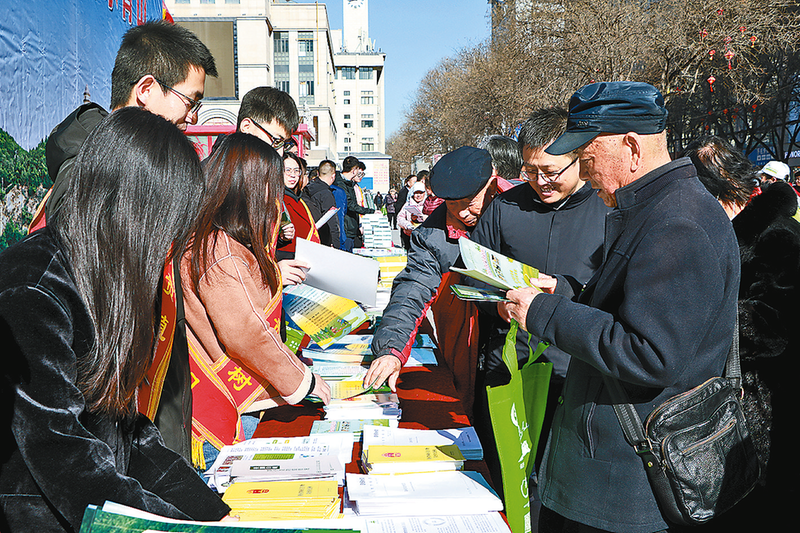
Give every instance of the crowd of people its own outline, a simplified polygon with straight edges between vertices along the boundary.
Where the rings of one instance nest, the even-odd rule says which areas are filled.
[[[190,30],[160,21],[133,27],[123,38],[112,75],[111,114],[95,103],[81,106],[54,129],[47,142],[47,167],[54,184],[32,222],[29,236],[0,255],[0,334],[9,348],[2,383],[3,444],[0,448],[0,531],[78,531],[85,507],[110,500],[176,519],[228,520],[229,507],[198,476],[224,446],[252,437],[260,411],[313,396],[329,403],[331,387],[285,344],[282,287],[303,282],[309,266],[293,257],[297,237],[347,251],[363,246],[360,218],[382,208],[401,237],[408,264],[397,277],[371,347],[375,357],[364,379],[365,387],[386,383],[395,391],[417,331],[428,326],[470,418],[482,438],[492,482],[504,494],[485,389],[509,380],[501,355],[512,320],[519,325],[515,346],[520,363],[539,347],[553,367],[544,426],[547,444],[534,459],[538,473],[531,479],[542,505],[537,529],[540,533],[608,531],[638,533],[681,530],[665,519],[639,459],[624,439],[609,391],[608,380],[617,380],[643,418],[663,401],[721,374],[735,334],[740,337],[745,409],[762,468],[761,484],[738,505],[700,529],[729,530],[782,522],[795,495],[788,452],[788,381],[798,344],[795,322],[800,243],[797,190],[791,186],[789,166],[774,160],[759,170],[722,138],[699,137],[675,160],[667,150],[664,98],[652,85],[632,82],[593,83],[576,91],[567,107],[533,110],[515,139],[494,134],[478,147],[462,146],[372,201],[360,185],[367,166],[355,157],[322,161],[313,169],[298,155],[292,136],[300,118],[291,96],[272,87],[256,87],[242,98],[235,132],[219,138],[202,164],[183,131],[196,121],[207,76],[217,75],[213,55]],[[475,304],[458,300],[447,287],[457,282],[481,285],[450,270],[461,265],[459,242],[464,237],[540,270],[531,287],[508,291],[504,302]]]

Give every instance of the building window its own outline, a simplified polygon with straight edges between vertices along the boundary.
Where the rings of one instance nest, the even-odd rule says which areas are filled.
[[[352,150],[350,146],[344,146],[344,147],[343,151],[346,152],[351,152]]]
[[[346,114],[342,117],[346,120],[348,120],[352,117],[351,116],[350,114]]]
[[[200,0],[200,4],[215,4],[215,0]]]
[[[345,90],[344,92],[343,90],[343,96],[350,96],[350,92],[349,90]]]
[[[276,31],[273,35],[274,45],[274,83],[275,87],[284,92],[290,92],[289,51],[289,33],[284,31],[280,32]]]
[[[349,143],[351,142],[351,138],[349,137],[345,137],[343,140],[344,143]]]
[[[361,151],[364,152],[370,152],[374,151],[374,144],[372,143],[362,142],[361,145]]]
[[[356,68],[354,67],[341,67],[340,69],[341,71],[342,79],[353,80],[355,79],[355,74]]]
[[[361,123],[361,127],[364,128],[370,128],[374,127],[374,121],[372,120],[362,120]]]
[[[343,105],[350,105],[351,102],[350,99],[344,99],[343,101]]]
[[[363,80],[367,80],[372,79],[373,69],[372,67],[360,67],[359,70],[359,79]]]
[[[361,96],[361,104],[364,105],[370,105],[374,104],[374,97],[370,96]]]
[[[299,88],[299,104],[315,105],[314,72],[314,36],[313,32],[307,31],[298,32],[298,56]]]
[[[345,129],[349,129],[351,127],[351,123],[347,122],[346,122],[342,124]]]

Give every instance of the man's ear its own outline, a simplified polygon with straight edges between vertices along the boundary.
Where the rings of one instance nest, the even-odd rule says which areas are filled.
[[[254,126],[251,118],[245,117],[239,125],[238,130],[239,132],[248,133],[254,133],[250,130],[253,130]]]
[[[634,132],[629,132],[623,136],[622,143],[629,151],[630,155],[630,170],[634,173],[638,171],[642,165],[642,149],[643,149],[641,136]]]
[[[139,79],[133,87],[131,93],[128,104],[130,106],[146,107],[146,105],[153,95],[153,91],[160,91],[163,95],[163,90],[161,86],[151,74],[148,74]]]

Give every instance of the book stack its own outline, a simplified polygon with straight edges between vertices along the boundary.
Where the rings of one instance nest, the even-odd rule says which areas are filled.
[[[338,483],[334,480],[314,480],[306,481],[246,482],[233,484],[224,494],[223,501],[231,507],[231,515],[237,515],[242,522],[249,521],[319,519],[336,518],[340,516],[341,501],[338,490]]]
[[[311,435],[323,433],[351,433],[356,438],[361,439],[364,427],[369,426],[398,427],[398,419],[344,419],[342,420],[317,420],[313,421],[310,433]]]
[[[350,502],[359,515],[372,516],[378,515],[391,516],[462,515],[489,513],[503,510],[502,501],[478,472],[455,471],[451,472],[416,473],[399,476],[378,476],[347,473],[346,477],[347,495]]]
[[[345,420],[374,418],[381,419],[400,419],[402,414],[397,393],[370,393],[344,399],[333,399],[324,407],[326,420]]]
[[[362,460],[365,472],[369,474],[402,474],[462,470],[464,462],[464,457],[457,446],[453,445],[436,446],[416,445],[399,446],[395,445],[373,445],[362,452]]]
[[[363,239],[364,247],[369,248],[393,248],[392,230],[388,220],[382,213],[377,212],[361,216],[361,224],[363,232]]]
[[[468,427],[438,430],[426,430],[403,428],[382,427],[375,425],[373,426],[365,426],[362,439],[362,454],[375,445],[392,446],[440,446],[455,445],[466,460],[483,460],[483,449],[474,427]]]
[[[294,481],[316,479],[332,479],[344,482],[344,467],[339,459],[335,456],[297,457],[298,454],[271,454],[272,456],[259,459],[239,460],[232,461],[230,475],[231,483],[236,483],[262,481]]]

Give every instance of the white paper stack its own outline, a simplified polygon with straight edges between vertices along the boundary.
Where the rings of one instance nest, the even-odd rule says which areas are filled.
[[[504,509],[502,502],[478,472],[457,471],[411,474],[396,476],[377,476],[346,473],[347,496],[359,515],[372,516],[380,515],[387,516],[462,515],[487,513]]]
[[[466,460],[483,460],[483,449],[474,427],[468,427],[438,430],[428,430],[384,427],[373,425],[364,426],[362,453],[367,451],[371,445],[380,445],[403,446],[420,445],[441,446],[454,444],[458,447]]]
[[[301,480],[335,478],[342,486],[344,479],[344,467],[339,459],[335,456],[318,456],[316,457],[299,457],[288,459],[261,459],[235,460],[232,465],[230,475],[231,483],[246,482],[275,481]]]

